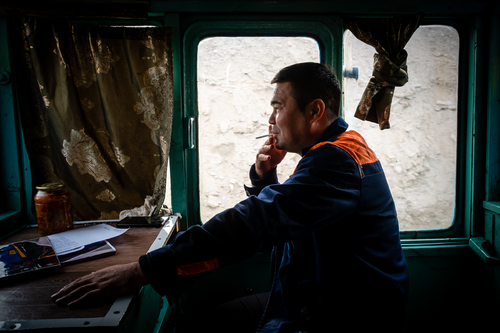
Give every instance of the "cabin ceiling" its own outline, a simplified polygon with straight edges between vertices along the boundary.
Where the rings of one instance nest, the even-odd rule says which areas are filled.
[[[499,0],[426,0],[422,1],[408,0],[271,0],[0,0],[0,15],[15,11],[30,15],[52,16],[134,18],[138,19],[147,18],[148,13],[155,12],[194,13],[243,13],[247,14],[258,13],[281,13],[285,14],[310,13],[378,15],[379,14],[390,15],[391,13],[400,14],[415,14],[423,11],[428,15],[465,15],[485,13],[494,13],[499,14]]]
[[[0,0],[0,14],[7,14],[10,12],[20,12],[27,15],[80,17],[100,17],[123,18],[147,18],[148,13],[151,0]]]
[[[435,15],[490,13],[494,10],[498,15],[499,0],[493,0],[370,0],[151,0],[150,11],[166,12],[235,12],[250,13],[255,12],[262,13],[266,12],[281,13],[313,13],[344,14],[362,14],[371,15],[397,13],[414,14],[424,12]]]

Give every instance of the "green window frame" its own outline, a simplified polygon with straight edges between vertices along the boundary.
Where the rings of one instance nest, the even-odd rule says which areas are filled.
[[[273,19],[265,20],[247,16],[241,17],[239,21],[223,19],[217,21],[212,18],[201,19],[189,25],[185,32],[183,40],[183,87],[184,91],[183,98],[183,122],[186,141],[185,145],[186,169],[187,174],[185,188],[187,206],[185,215],[183,215],[182,227],[186,228],[192,225],[201,224],[200,207],[198,158],[197,143],[197,133],[196,126],[198,117],[197,94],[196,84],[197,80],[197,50],[199,42],[205,38],[226,36],[286,36],[309,37],[317,41],[320,51],[321,62],[328,64],[338,72],[342,73],[342,36],[341,21],[337,18],[321,19],[304,16],[288,16],[282,15],[279,20]]]
[[[187,206],[186,215],[184,221],[184,229],[192,225],[201,223],[200,212],[198,173],[198,163],[196,122],[198,117],[196,81],[197,44],[206,37],[224,36],[307,36],[316,40],[319,44],[321,61],[333,67],[338,73],[342,73],[342,61],[343,25],[340,17],[329,20],[315,16],[307,16],[299,18],[286,16],[277,21],[252,20],[252,17],[243,17],[238,21],[225,21],[199,18],[199,20],[191,23],[186,30],[183,39],[183,79],[183,127],[185,131],[185,139],[186,169],[187,174],[185,188]],[[465,68],[469,58],[467,51],[469,46],[467,39],[467,23],[458,21],[440,20],[423,20],[422,25],[435,24],[450,25],[458,31],[460,38],[459,71],[458,115],[456,189],[456,206],[455,221],[449,229],[437,230],[405,231],[401,232],[401,238],[409,240],[416,239],[465,238],[467,233],[464,229],[465,225],[464,220],[468,211],[465,202],[466,185],[461,181],[466,171],[464,166],[467,162],[466,143],[470,141],[466,136],[466,109],[463,84]]]

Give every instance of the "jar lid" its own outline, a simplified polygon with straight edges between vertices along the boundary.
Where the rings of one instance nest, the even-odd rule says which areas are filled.
[[[36,186],[36,189],[41,190],[55,190],[64,187],[64,182],[60,181],[56,182],[54,182],[42,184],[43,185]]]

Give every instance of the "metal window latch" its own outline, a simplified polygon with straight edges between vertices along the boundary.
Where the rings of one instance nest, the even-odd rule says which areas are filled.
[[[486,248],[489,244],[488,240],[482,237],[474,237],[470,239],[469,240],[469,245],[474,252],[479,256],[486,265],[491,266],[499,266],[500,264],[500,258],[497,258],[492,256],[488,253]]]

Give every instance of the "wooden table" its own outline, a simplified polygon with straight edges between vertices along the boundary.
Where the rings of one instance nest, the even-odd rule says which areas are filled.
[[[108,240],[117,250],[115,255],[55,268],[44,269],[38,272],[18,275],[13,279],[0,280],[0,331],[19,331],[35,329],[52,332],[56,330],[68,332],[85,330],[113,332],[132,331],[149,332],[155,327],[159,312],[167,305],[161,297],[152,290],[150,286],[146,286],[137,292],[114,299],[101,302],[90,307],[74,309],[58,306],[51,300],[50,296],[75,279],[105,267],[137,261],[140,256],[164,245],[176,230],[178,225],[178,216],[171,216],[162,228],[131,228],[121,235]],[[37,228],[26,228],[21,231],[1,241],[0,244],[7,244],[18,241],[39,237]],[[139,323],[145,320],[151,323]],[[151,326],[147,330],[144,325]],[[141,317],[131,319],[127,317]]]

